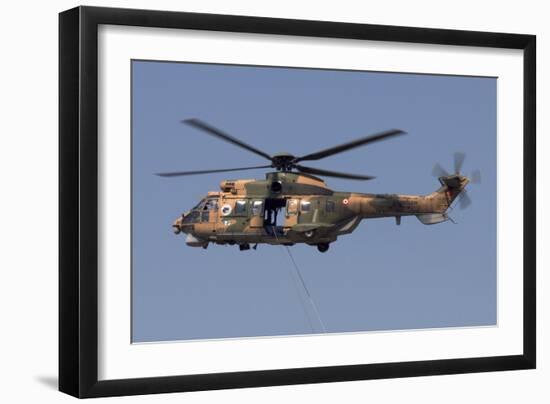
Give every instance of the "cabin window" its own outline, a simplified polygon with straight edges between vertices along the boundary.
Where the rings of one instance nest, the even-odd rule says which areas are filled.
[[[326,203],[326,212],[330,213],[335,211],[335,202],[332,200],[328,200],[327,198]]]
[[[235,204],[235,214],[238,215],[242,215],[246,213],[247,207],[247,201],[245,200],[237,200]]]
[[[311,203],[310,201],[306,201],[302,200],[301,203],[301,211],[304,212],[309,212],[311,208]]]
[[[262,215],[263,213],[263,201],[261,200],[254,200],[252,206],[252,215],[257,216]]]
[[[297,214],[298,208],[298,200],[296,199],[289,199],[287,203],[287,210],[286,208],[287,216],[288,216]]]

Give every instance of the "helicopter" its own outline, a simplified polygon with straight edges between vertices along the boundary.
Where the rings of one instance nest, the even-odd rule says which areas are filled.
[[[460,173],[466,155],[461,152],[454,153],[454,172],[450,173],[439,164],[435,164],[432,174],[438,178],[440,187],[428,195],[373,194],[335,191],[329,188],[319,176],[341,178],[353,180],[373,180],[372,176],[331,171],[302,165],[302,161],[315,161],[362,146],[407,134],[398,128],[377,133],[303,156],[295,156],[287,152],[278,153],[271,155],[236,138],[196,118],[180,121],[216,138],[232,144],[268,160],[269,164],[249,167],[157,173],[160,177],[173,177],[261,169],[275,169],[265,174],[264,180],[248,179],[222,180],[220,184],[220,190],[208,192],[196,206],[180,215],[171,225],[175,234],[185,233],[187,246],[207,248],[210,243],[221,245],[237,245],[241,251],[257,248],[258,244],[265,244],[290,246],[301,243],[316,247],[321,252],[326,252],[331,244],[340,236],[352,233],[363,219],[391,217],[400,225],[402,216],[416,216],[422,224],[431,225],[451,220],[448,211],[456,198],[463,209],[472,203],[465,189],[469,183],[479,183],[481,178],[479,170],[474,171],[470,178]]]

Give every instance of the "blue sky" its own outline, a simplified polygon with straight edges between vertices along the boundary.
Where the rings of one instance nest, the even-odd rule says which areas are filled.
[[[132,329],[134,342],[307,334],[322,331],[284,247],[260,245],[257,250],[241,252],[235,247],[213,245],[206,249],[186,247],[183,236],[174,236],[170,226],[175,218],[198,202],[210,190],[218,190],[220,180],[232,178],[264,178],[262,170],[175,178],[159,178],[152,173],[265,164],[260,157],[213,138],[179,122],[195,116],[267,152],[288,151],[298,156],[378,131],[394,128],[405,130],[407,135],[324,159],[310,165],[327,169],[375,175],[377,179],[364,182],[326,178],[327,185],[335,190],[359,192],[421,194],[432,192],[440,184],[430,173],[436,161],[451,170],[454,151],[467,152],[464,174],[480,168],[484,182],[468,187],[473,204],[467,210],[454,209],[451,214],[455,221],[426,227],[413,217],[403,219],[399,228],[392,218],[363,221],[353,234],[341,237],[324,255],[308,245],[295,245],[291,250],[327,332],[344,332],[489,325],[496,324],[496,78],[491,78],[158,62],[132,61],[132,263]]]

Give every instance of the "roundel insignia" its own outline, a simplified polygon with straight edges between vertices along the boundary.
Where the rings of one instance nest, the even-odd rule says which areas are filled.
[[[230,214],[232,210],[231,206],[228,204],[224,204],[221,209],[221,212],[223,216],[226,216]]]
[[[345,199],[344,198],[342,202],[344,205],[348,205],[349,204],[349,200],[346,198]]]

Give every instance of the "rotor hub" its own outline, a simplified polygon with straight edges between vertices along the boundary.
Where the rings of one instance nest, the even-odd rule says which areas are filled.
[[[275,168],[280,171],[291,171],[295,167],[294,162],[297,158],[295,156],[287,152],[282,152],[275,154],[271,157],[272,165]]]

